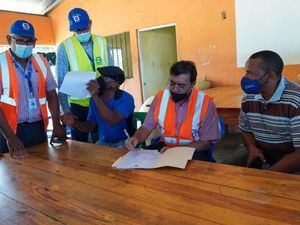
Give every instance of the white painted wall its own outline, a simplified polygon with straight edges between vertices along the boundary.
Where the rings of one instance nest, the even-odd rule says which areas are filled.
[[[237,49],[237,66],[242,68],[250,55],[261,50],[271,50],[277,52],[283,59],[285,64],[300,64],[300,0],[235,0]]]

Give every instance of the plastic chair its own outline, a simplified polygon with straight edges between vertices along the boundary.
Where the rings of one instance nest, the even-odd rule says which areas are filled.
[[[218,117],[218,121],[219,131],[221,135],[221,140],[225,135],[225,126],[223,122],[221,117],[219,115]],[[216,162],[216,161],[213,156],[213,154],[215,147],[216,144],[211,144],[209,150],[208,149],[208,154],[209,162]]]
[[[147,114],[146,112],[133,112],[133,125],[136,130],[141,126],[144,121],[145,118]],[[140,148],[144,148],[146,146],[146,142],[145,141],[139,144],[139,146]]]

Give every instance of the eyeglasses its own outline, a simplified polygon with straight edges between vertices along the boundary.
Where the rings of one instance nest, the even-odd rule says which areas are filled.
[[[171,80],[170,79],[169,84],[168,86],[173,89],[173,87],[174,89],[176,85],[179,89],[184,90],[185,90],[185,89],[187,85],[182,83],[177,83]]]
[[[25,45],[33,45],[34,44],[36,40],[34,39],[25,39],[27,40],[23,39],[17,39],[16,37],[12,36],[10,37],[13,38],[15,40],[16,44]]]

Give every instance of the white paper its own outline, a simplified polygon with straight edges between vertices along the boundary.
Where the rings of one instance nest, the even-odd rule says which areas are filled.
[[[167,166],[175,167],[184,169],[189,159],[191,161],[195,149],[190,147],[174,147],[176,148],[171,148],[167,150],[161,154],[156,150],[147,150],[131,151],[126,154],[118,159],[112,166],[119,169],[134,169],[141,168],[146,169],[157,168]]]
[[[160,156],[160,154],[158,151],[152,150],[139,150],[137,151],[131,151],[129,152],[118,160],[116,163],[118,164],[116,166],[114,163],[113,168],[115,165],[115,167],[120,169],[135,168],[153,168],[158,160]]]
[[[68,95],[73,98],[83,99],[84,98],[90,97],[90,95],[87,89],[86,90],[87,86],[86,85],[90,80],[94,80],[96,77],[96,72],[90,72],[92,71],[87,72],[79,71],[71,71],[66,74],[64,78],[63,82],[59,90],[59,92],[64,93]]]

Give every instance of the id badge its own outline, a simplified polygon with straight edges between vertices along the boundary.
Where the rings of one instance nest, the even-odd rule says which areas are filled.
[[[32,111],[37,109],[37,103],[35,98],[30,98],[29,101],[29,109]]]

